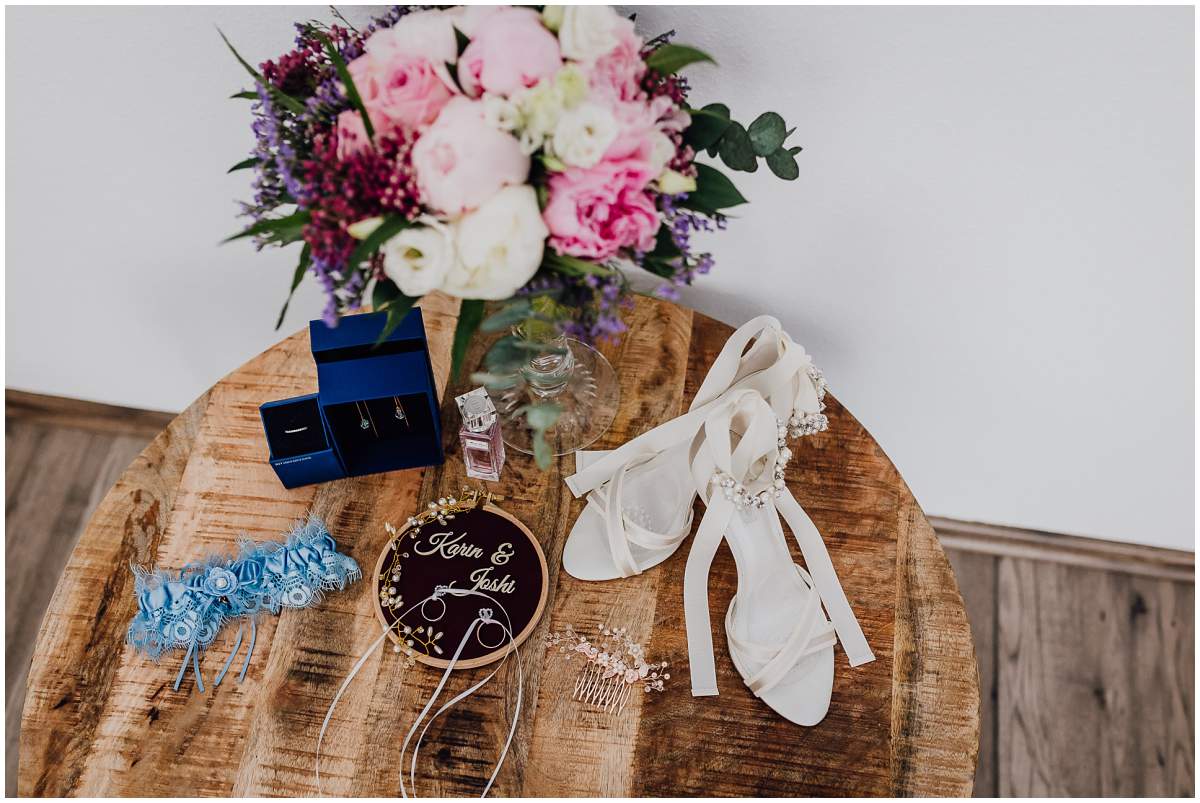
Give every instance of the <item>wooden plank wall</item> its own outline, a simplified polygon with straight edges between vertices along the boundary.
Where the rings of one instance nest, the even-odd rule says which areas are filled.
[[[980,667],[983,721],[975,791],[978,796],[1193,795],[1194,786],[1194,554],[937,519],[932,520],[955,567],[971,623]],[[92,509],[132,459],[171,417],[164,414],[34,395],[6,390],[6,733],[6,794],[15,795],[18,733],[26,673],[37,629],[63,564]]]

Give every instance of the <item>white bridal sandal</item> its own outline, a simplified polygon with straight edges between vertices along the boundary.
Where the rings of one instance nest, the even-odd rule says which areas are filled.
[[[684,578],[684,602],[693,696],[717,695],[708,601],[708,571],[720,542],[727,539],[737,567],[738,586],[725,617],[728,647],[734,665],[751,691],[780,715],[799,725],[815,725],[828,711],[833,679],[833,645],[840,639],[853,667],[875,659],[842,589],[820,534],[786,487],[783,471],[790,457],[784,424],[779,422],[766,400],[754,390],[729,393],[709,414],[692,444],[690,469],[695,487],[707,507],[689,554]],[[809,570],[793,565],[778,515],[782,514],[797,540]]]
[[[573,527],[564,549],[563,569],[581,580],[600,581],[635,575],[661,563],[672,555],[691,531],[693,502],[697,493],[688,475],[689,443],[710,409],[730,392],[750,388],[762,394],[794,437],[824,430],[828,424],[823,410],[824,382],[805,351],[786,334],[776,318],[760,315],[737,329],[722,348],[686,414],[649,431],[612,451],[576,452],[576,474],[566,480],[576,497],[587,493],[587,505]]]

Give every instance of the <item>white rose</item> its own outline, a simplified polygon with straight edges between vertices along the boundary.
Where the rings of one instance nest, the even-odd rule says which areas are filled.
[[[440,288],[456,262],[456,250],[453,231],[444,224],[429,216],[421,216],[417,221],[420,225],[404,229],[385,242],[382,248],[384,256],[383,266],[385,274],[393,281],[405,295],[416,297]]]
[[[559,32],[560,48],[563,56],[580,61],[592,61],[612,51],[618,44],[617,25],[620,18],[610,6],[571,6],[564,7]]]
[[[454,29],[457,18],[446,11],[429,9],[406,14],[391,28],[382,29],[371,35],[364,44],[364,51],[376,62],[385,63],[394,56],[427,59],[440,79],[455,93],[459,91],[446,66],[457,62],[458,47]]]
[[[667,195],[675,195],[694,192],[697,187],[696,180],[673,170],[667,169],[658,177],[657,182],[660,192]]]
[[[458,260],[450,272],[442,289],[450,295],[473,299],[502,300],[510,297],[533,276],[541,263],[545,241],[549,232],[541,216],[535,192],[529,184],[502,188],[474,211],[463,216],[455,225]]]
[[[610,111],[596,104],[584,104],[560,116],[554,131],[552,145],[554,154],[567,165],[586,168],[597,164],[618,135],[618,125]]]
[[[675,143],[667,136],[661,132],[655,131],[651,136],[651,150],[648,158],[653,172],[658,173],[665,169],[676,153]]]

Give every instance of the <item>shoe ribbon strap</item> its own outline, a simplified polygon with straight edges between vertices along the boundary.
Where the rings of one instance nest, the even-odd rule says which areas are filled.
[[[780,454],[773,415],[767,402],[755,391],[728,394],[706,419],[702,435],[693,441],[691,465],[695,487],[708,506],[692,544],[684,574],[684,603],[693,696],[717,695],[708,598],[708,580],[711,563],[731,521],[747,498],[757,500],[754,507],[774,507],[786,520],[793,531],[812,578],[812,583],[827,611],[853,667],[875,659],[842,588],[819,532],[782,482],[776,483],[774,469]]]
[[[624,511],[622,500],[627,471],[646,457],[636,459],[619,468],[607,487],[592,491],[588,496],[588,505],[598,513],[605,524],[605,529],[610,549],[615,565],[623,577],[630,577],[642,572],[631,551],[631,545],[637,545],[647,549],[668,549],[678,546],[691,531],[692,510],[689,505],[683,522],[669,533],[657,533],[632,521]]]
[[[795,343],[780,329],[778,321],[769,316],[760,316],[743,325],[730,337],[710,369],[688,412],[632,439],[567,478],[566,483],[577,498],[609,481],[621,467],[640,457],[651,456],[692,438],[703,425],[706,417],[730,394],[753,389],[769,401],[775,419],[787,420],[796,409],[808,412],[819,412],[820,402],[816,388],[808,374],[812,362],[802,347]],[[750,350],[743,355],[743,351],[751,341]]]
[[[787,638],[782,645],[765,646],[737,636],[737,595],[731,600],[725,619],[726,632],[730,650],[742,659],[741,663],[752,662],[762,668],[744,678],[746,684],[756,696],[761,696],[782,681],[800,660],[835,644],[837,640],[835,630],[822,614],[819,597],[814,591],[807,596],[803,608]],[[811,579],[802,567],[795,565],[797,572],[809,588],[812,589]]]

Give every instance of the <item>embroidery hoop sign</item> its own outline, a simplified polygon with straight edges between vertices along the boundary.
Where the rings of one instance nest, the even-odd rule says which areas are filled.
[[[548,574],[545,556],[538,541],[518,519],[491,503],[491,495],[467,490],[461,499],[443,497],[400,529],[389,527],[392,537],[378,559],[375,572],[376,614],[394,643],[402,648],[407,644],[413,659],[431,667],[446,668],[455,648],[481,608],[478,597],[444,596],[409,611],[414,603],[433,594],[439,585],[478,590],[495,598],[510,618],[514,637],[510,642],[499,627],[479,628],[463,650],[456,668],[473,668],[497,661],[528,638],[542,615],[548,591]],[[504,622],[504,614],[496,609],[494,618]]]

